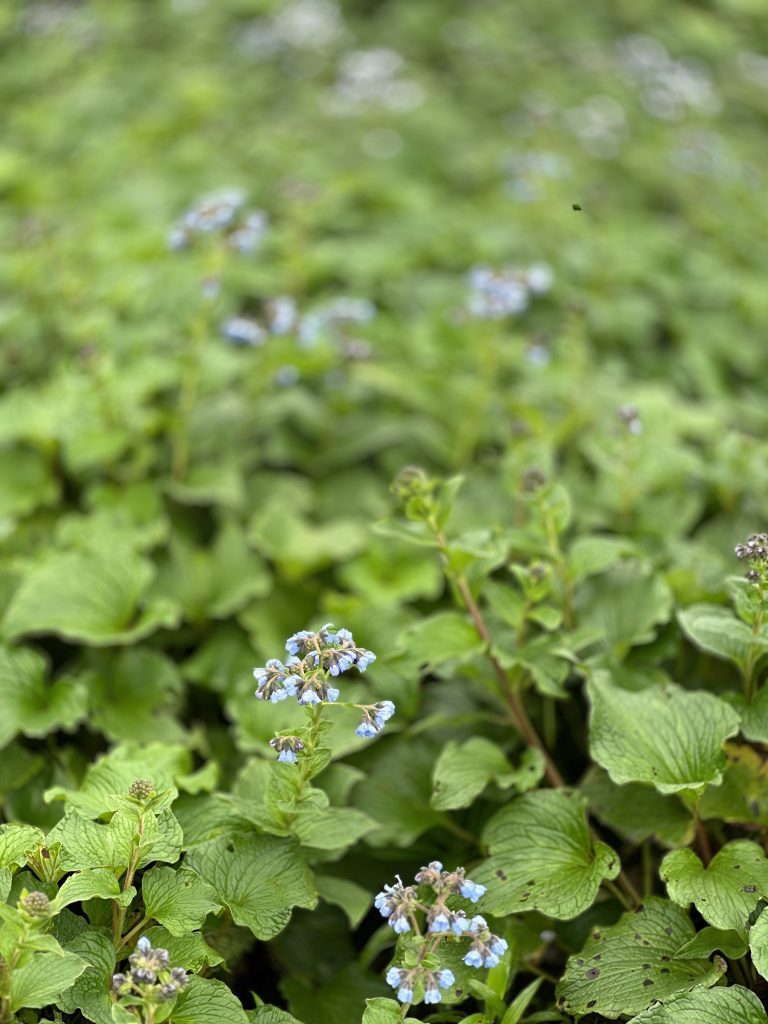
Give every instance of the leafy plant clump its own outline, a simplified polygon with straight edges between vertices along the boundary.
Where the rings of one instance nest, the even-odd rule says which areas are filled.
[[[0,1024],[602,1024],[768,1024],[768,521],[764,158],[768,32],[758,0],[694,3],[347,0],[9,0],[0,11],[0,229],[0,584]]]

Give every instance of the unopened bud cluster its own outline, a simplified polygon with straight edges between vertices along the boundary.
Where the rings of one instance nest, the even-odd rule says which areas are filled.
[[[432,955],[442,939],[452,942],[469,941],[469,946],[463,958],[465,964],[477,968],[496,966],[508,943],[491,932],[485,918],[479,915],[469,918],[463,910],[448,906],[450,898],[461,897],[475,904],[484,894],[487,888],[467,878],[463,866],[447,872],[439,861],[432,861],[415,875],[414,884],[405,885],[399,877],[394,885],[388,885],[375,897],[374,905],[397,934],[413,933],[419,935],[421,922],[426,925],[426,939]],[[420,960],[415,966],[390,967],[387,976],[388,983],[397,990],[398,999],[404,1003],[418,1002],[435,1003],[441,1001],[440,989],[449,987],[455,982],[451,970],[433,968]]]
[[[135,951],[129,957],[130,968],[128,973],[116,973],[111,978],[111,990],[118,999],[122,996],[142,999],[149,1003],[163,1002],[176,996],[187,984],[188,976],[185,970],[179,967],[170,967],[168,950],[161,948],[153,948],[149,939],[145,936],[138,940]]]
[[[734,550],[736,557],[748,563],[749,567],[745,575],[747,580],[754,583],[768,582],[768,533],[756,533],[747,538],[746,542],[742,544],[737,544]]]
[[[145,803],[156,795],[156,788],[153,781],[146,779],[135,779],[130,786],[128,792],[130,798],[140,803]]]
[[[643,423],[641,418],[639,409],[635,405],[627,404],[619,407],[616,411],[617,416],[626,429],[630,434],[637,435],[641,434],[643,430]]]
[[[27,918],[35,920],[44,920],[51,916],[51,909],[49,899],[45,893],[38,891],[24,892],[18,902],[17,907],[20,912]]]
[[[255,697],[277,703],[294,696],[299,705],[310,706],[337,702],[341,691],[332,683],[337,677],[353,668],[363,673],[376,659],[375,653],[357,645],[351,632],[345,628],[337,629],[331,624],[326,624],[315,632],[302,630],[289,637],[285,645],[289,657],[283,662],[278,659],[269,659],[265,666],[254,669],[253,675],[257,682]],[[368,738],[375,736],[395,713],[395,704],[389,700],[369,705],[359,705],[363,716],[361,724],[356,731],[358,735]],[[304,745],[300,737],[289,735],[276,737],[271,742],[271,746],[278,751],[278,761],[295,764]]]

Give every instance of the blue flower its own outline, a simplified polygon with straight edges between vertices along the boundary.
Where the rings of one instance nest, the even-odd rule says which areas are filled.
[[[441,1002],[441,995],[436,985],[428,982],[424,994],[424,1002],[428,1004],[435,1004]]]
[[[386,974],[386,982],[393,988],[399,987],[402,979],[406,972],[400,968],[395,967],[391,967]]]
[[[482,957],[479,951],[473,947],[466,954],[463,959],[464,963],[469,966],[475,968],[481,968],[483,962]]]
[[[395,704],[389,700],[363,707],[363,720],[356,730],[357,735],[366,738],[374,738],[385,724],[395,713]]]
[[[363,738],[374,738],[378,733],[379,729],[371,723],[364,721],[355,729],[357,735]]]
[[[385,723],[395,714],[395,705],[392,701],[386,700],[373,705],[375,712],[374,719],[379,728],[383,728]]]
[[[409,981],[408,983],[402,985],[397,993],[398,1000],[403,1003],[412,1003],[414,995],[413,989]]]
[[[487,887],[474,883],[465,878],[460,884],[459,891],[464,897],[475,903],[482,897],[487,890]]]
[[[257,321],[241,316],[229,318],[222,326],[221,331],[223,336],[234,344],[253,347],[263,344],[266,339],[267,335],[264,329]]]
[[[306,641],[311,641],[315,634],[306,630],[302,630],[289,637],[285,644],[285,648],[288,653],[295,656],[304,651]]]
[[[297,736],[276,736],[270,742],[270,746],[278,752],[278,762],[294,764],[298,761],[297,754],[304,749],[304,742]]]
[[[330,702],[336,702],[340,694],[339,689],[332,687],[328,687],[327,692],[326,699]]]
[[[429,931],[432,933],[443,933],[449,931],[451,922],[446,912],[442,911],[435,915],[429,925]]]
[[[316,705],[322,703],[321,698],[314,689],[308,687],[298,698],[298,703],[302,705]]]
[[[406,932],[410,931],[410,925],[407,919],[403,913],[392,915],[389,922],[396,934],[403,934]]]
[[[296,763],[298,760],[297,755],[292,751],[288,749],[283,749],[285,750],[281,750],[278,756],[278,761],[285,763]]]
[[[495,955],[500,956],[507,950],[508,944],[506,940],[496,936],[491,936],[490,949]]]
[[[442,988],[448,988],[455,984],[455,977],[453,973],[450,969],[444,968],[436,972],[435,977],[438,985]]]
[[[368,666],[376,660],[376,655],[371,651],[364,649],[358,649],[360,652],[357,658],[357,667],[360,672],[364,672]]]

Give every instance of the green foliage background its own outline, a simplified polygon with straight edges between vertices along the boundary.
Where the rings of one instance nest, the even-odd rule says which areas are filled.
[[[61,842],[61,870],[85,887],[53,927],[59,952],[35,951],[38,978],[50,977],[52,956],[81,973],[14,1005],[26,1021],[112,1021],[106,985],[115,963],[108,908],[122,890],[129,853],[116,799],[139,776],[170,793],[139,867],[140,890],[126,914],[200,976],[171,1014],[172,1024],[253,1020],[316,1023],[400,1020],[382,976],[395,946],[369,903],[382,884],[433,859],[463,865],[490,890],[482,905],[512,949],[489,989],[465,989],[467,1021],[700,1021],[708,1011],[729,1024],[764,1022],[766,958],[759,901],[768,891],[762,844],[768,822],[768,697],[760,674],[768,640],[760,595],[734,578],[733,544],[765,525],[768,485],[765,329],[768,311],[764,146],[768,98],[768,30],[760,0],[566,2],[562,0],[354,0],[321,8],[339,23],[334,38],[278,30],[286,5],[252,0],[9,2],[0,9],[0,341],[0,793],[7,829],[0,834],[0,872],[10,908],[22,890],[63,880],[30,871],[42,845]],[[336,715],[309,802],[267,745],[274,732],[304,721],[300,709],[254,701],[252,668],[279,654],[289,633],[331,620],[350,629],[379,660],[343,691],[354,701],[394,700],[398,714],[374,743],[354,736],[355,714]],[[211,245],[170,252],[167,233],[196,198],[233,186],[270,217],[262,248],[217,266]],[[310,348],[290,334],[253,349],[229,346],[219,325],[280,295],[294,296],[303,315],[342,295],[372,300],[374,320],[328,331]],[[468,316],[466,274],[474,264],[550,265],[555,283],[520,315],[495,323]],[[407,105],[370,98],[340,110],[338,81],[344,54],[380,46],[400,53]],[[443,492],[445,545],[397,513],[389,482],[406,463],[464,482]],[[643,970],[613,885],[620,864],[646,903],[638,933],[669,945],[673,980],[654,973],[655,990],[620,981]],[[516,735],[488,651],[521,697],[568,788],[547,791],[540,756]],[[688,88],[641,70],[637,55],[661,44],[688,69]],[[586,984],[577,957],[610,942],[599,986]],[[730,867],[744,842],[757,860],[748,897]],[[492,642],[480,638],[462,599],[462,581],[484,615]],[[616,410],[636,405],[642,432],[631,431]],[[220,295],[205,300],[200,283],[220,271]],[[536,975],[544,982],[514,1003]]]

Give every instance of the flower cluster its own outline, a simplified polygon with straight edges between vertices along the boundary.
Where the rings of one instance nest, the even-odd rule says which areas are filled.
[[[270,338],[295,334],[300,348],[311,348],[322,338],[327,337],[338,344],[343,354],[352,359],[365,359],[371,354],[368,343],[350,338],[347,334],[350,325],[368,323],[376,316],[376,309],[371,300],[351,297],[340,297],[315,308],[304,314],[300,314],[295,300],[291,296],[279,295],[266,301],[257,316],[241,315],[232,316],[223,323],[221,329],[222,336],[235,345],[250,347],[260,346]]]
[[[479,915],[468,918],[463,910],[450,908],[447,902],[450,897],[461,897],[475,904],[484,894],[487,888],[467,878],[463,866],[447,872],[440,861],[432,861],[416,874],[412,885],[405,885],[398,875],[395,885],[385,885],[375,898],[374,905],[397,934],[409,932],[420,935],[420,919],[426,923],[426,934],[418,964],[389,968],[386,981],[397,990],[398,999],[404,1003],[418,1002],[422,992],[424,1003],[440,1002],[440,989],[452,986],[455,980],[452,971],[429,966],[442,939],[454,942],[468,939],[471,945],[462,959],[467,966],[477,968],[497,966],[508,942],[492,933],[485,919]],[[423,899],[423,889],[431,889],[431,898]]]
[[[746,573],[746,579],[755,583],[768,580],[768,534],[764,533],[753,534],[742,544],[737,544],[734,550],[737,558],[747,561],[750,567]]]
[[[553,277],[551,268],[545,264],[535,264],[525,269],[509,267],[496,270],[484,265],[472,267],[468,279],[470,291],[467,303],[468,312],[473,316],[483,319],[498,320],[524,312],[528,308],[532,296],[548,291],[552,285]]]
[[[643,424],[639,410],[636,405],[627,404],[619,407],[616,412],[619,419],[629,433],[636,435],[640,435],[643,431]]]
[[[264,666],[254,669],[253,675],[257,682],[255,697],[277,703],[294,696],[298,704],[306,706],[336,703],[341,691],[331,682],[352,667],[363,673],[377,658],[373,652],[357,645],[351,632],[345,628],[337,629],[331,624],[326,624],[315,632],[302,630],[289,637],[285,646],[289,656],[285,661],[270,659]],[[356,705],[362,712],[362,720],[356,731],[362,738],[371,738],[378,734],[395,712],[393,701],[386,700],[367,705]],[[287,763],[296,763],[298,753],[305,747],[301,737],[290,735],[275,737],[270,744],[278,753],[278,760]]]
[[[261,314],[258,318],[241,315],[231,317],[222,324],[221,334],[234,345],[250,347],[261,346],[270,336],[282,336],[297,330],[299,322],[297,307],[294,299],[289,296],[278,296],[264,303]]]
[[[118,997],[129,997],[142,999],[151,1003],[161,1002],[173,998],[188,983],[188,975],[183,968],[169,966],[169,951],[162,948],[153,948],[149,939],[144,936],[138,940],[135,950],[129,957],[130,968],[128,973],[115,973],[111,980],[111,991]]]
[[[223,236],[228,247],[240,253],[250,254],[259,247],[267,228],[267,215],[261,210],[248,211],[244,210],[245,196],[241,191],[230,190],[203,198],[186,212],[170,232],[168,240],[169,247],[174,250],[187,248],[196,236],[219,234]]]

